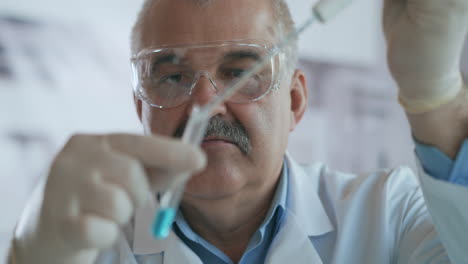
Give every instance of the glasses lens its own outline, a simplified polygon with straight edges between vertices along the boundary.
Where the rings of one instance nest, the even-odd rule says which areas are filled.
[[[271,87],[273,82],[273,63],[266,65],[258,72],[249,77],[244,83],[244,85],[228,100],[237,103],[246,103],[254,101],[265,95]],[[239,58],[238,61],[220,68],[219,75],[217,82],[223,85],[219,89],[227,89],[238,82],[242,77],[257,65],[258,61],[257,59],[249,58]]]
[[[209,76],[216,85],[215,89],[218,93],[236,83],[247,72],[255,66],[268,51],[263,45],[243,44],[225,45],[200,46],[169,48],[152,50],[138,57],[135,63],[138,77],[140,94],[152,105],[163,108],[174,107],[186,102],[193,93],[192,89],[197,89],[195,83],[199,72],[209,72],[204,76]],[[232,96],[229,101],[240,103],[245,103],[257,100],[266,94],[271,88],[274,77],[273,59],[270,64],[266,65],[262,70],[249,78],[243,87]]]

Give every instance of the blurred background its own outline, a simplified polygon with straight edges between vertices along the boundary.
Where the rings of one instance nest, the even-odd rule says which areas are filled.
[[[50,162],[72,133],[98,133],[119,132],[142,133],[134,110],[130,83],[129,48],[129,33],[142,0],[91,0],[71,1],[49,0],[0,0],[0,217],[0,264],[4,259],[14,226],[28,196],[40,177],[46,175]],[[298,128],[292,134],[289,151],[300,162],[324,162],[334,169],[359,173],[382,167],[407,166],[414,167],[413,144],[403,112],[396,102],[397,90],[387,70],[385,58],[385,46],[380,26],[382,0],[356,0],[353,6],[329,25],[315,27],[302,36],[300,47],[300,68],[306,72],[310,94],[310,108]],[[313,0],[289,0],[296,22],[303,21]],[[462,61],[463,72],[468,76],[468,46]]]

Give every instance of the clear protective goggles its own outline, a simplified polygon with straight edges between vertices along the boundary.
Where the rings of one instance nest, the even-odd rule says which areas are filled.
[[[215,90],[216,94],[220,94],[223,90],[229,87],[237,81],[260,61],[262,57],[267,55],[272,51],[273,47],[258,41],[246,40],[233,40],[235,41],[216,42],[201,44],[188,44],[168,45],[144,49],[131,58],[133,73],[133,85],[136,96],[154,107],[161,108],[169,108],[179,106],[187,102],[196,91],[198,81],[202,78],[207,78]],[[270,92],[278,89],[280,84],[280,73],[279,69],[280,61],[284,60],[283,53],[279,53],[260,71],[254,75],[234,94],[229,98],[228,102],[239,103],[247,103],[259,100]]]

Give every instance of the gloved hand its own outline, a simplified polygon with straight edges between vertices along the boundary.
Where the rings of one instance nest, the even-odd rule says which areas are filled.
[[[17,227],[15,236],[16,244],[16,258],[18,263],[77,264],[93,264],[100,250],[111,247],[119,236],[119,226],[127,223],[136,208],[143,205],[151,192],[163,190],[181,172],[194,172],[201,169],[206,163],[204,155],[199,149],[168,138],[155,136],[117,135],[97,136],[82,135],[72,137],[53,163],[44,188],[34,200],[30,202]]]
[[[400,102],[408,113],[423,113],[433,110],[454,99],[462,89],[463,85],[459,68],[459,63],[468,26],[468,0],[385,0],[384,17],[384,31],[388,46],[388,60],[390,70],[400,89]]]

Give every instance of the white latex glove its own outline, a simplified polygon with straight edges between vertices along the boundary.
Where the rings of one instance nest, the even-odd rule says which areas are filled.
[[[385,0],[384,19],[384,31],[387,39],[388,49],[389,68],[400,89],[400,102],[408,113],[421,113],[433,110],[450,101],[456,97],[463,87],[459,66],[460,59],[464,41],[468,27],[468,0]]]
[[[45,186],[29,204],[18,225],[15,236],[16,242],[16,258],[18,263],[51,264],[93,264],[100,249],[110,248],[118,238],[120,225],[126,224],[134,213],[135,208],[143,205],[151,191],[163,190],[180,172],[194,172],[201,169],[206,162],[201,150],[172,139],[154,136],[118,135],[99,136],[82,135],[72,137],[52,164]]]

